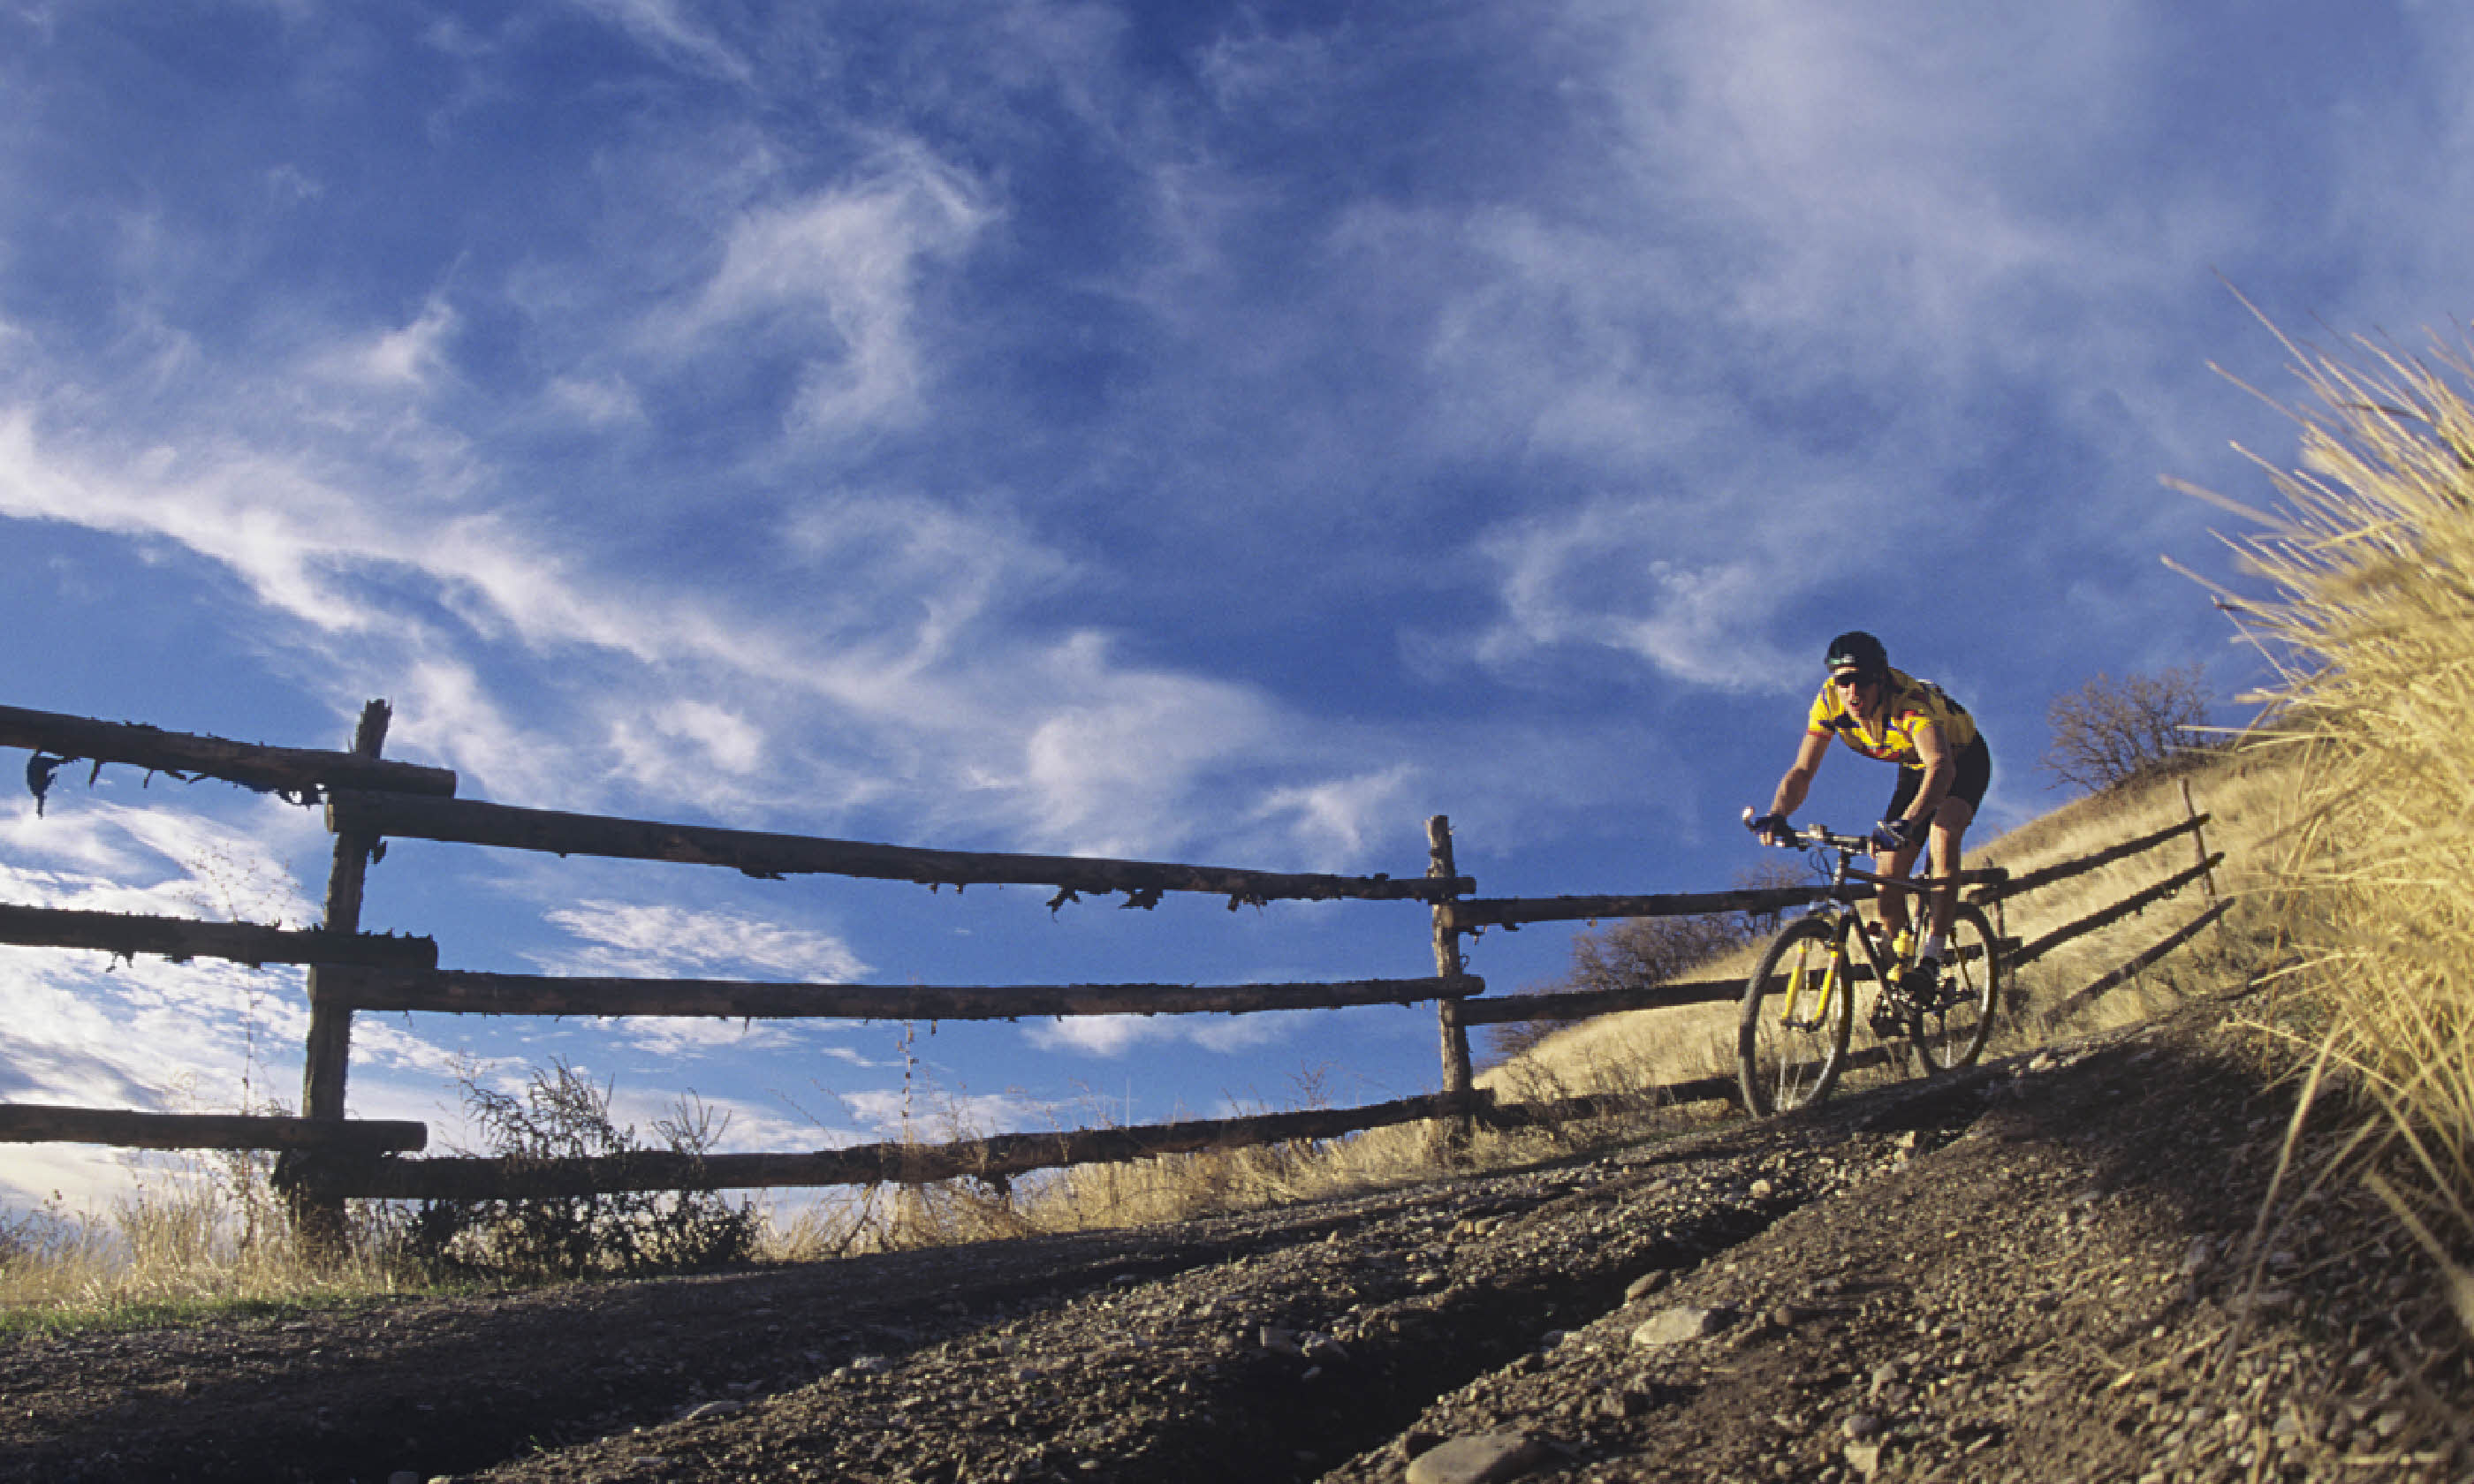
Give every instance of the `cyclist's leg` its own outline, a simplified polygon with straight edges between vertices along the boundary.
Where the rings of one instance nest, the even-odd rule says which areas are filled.
[[[1937,809],[1929,833],[1929,876],[1935,884],[1928,896],[1929,906],[1928,941],[1936,944],[1948,941],[1958,899],[1956,878],[1962,857],[1964,835],[1975,815],[1976,804],[1953,796],[1945,798]]]
[[[1887,939],[1895,939],[1898,934],[1908,929],[1910,923],[1909,892],[1883,888],[1877,898],[1877,913]],[[1880,817],[1886,820],[1900,818],[1913,802],[1923,779],[1923,769],[1901,766],[1895,788]],[[1909,846],[1891,852],[1877,852],[1872,856],[1874,874],[1894,881],[1906,878],[1920,851],[1919,846]]]
[[[1929,831],[1930,874],[1938,885],[1930,895],[1928,941],[1938,944],[1948,941],[1959,897],[1955,879],[1961,866],[1964,835],[1989,787],[1991,767],[1989,747],[1979,733],[1957,756],[1958,777],[1950,793],[1939,802]]]

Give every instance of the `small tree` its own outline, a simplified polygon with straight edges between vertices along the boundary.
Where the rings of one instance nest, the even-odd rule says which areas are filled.
[[[2195,664],[2149,674],[2132,674],[2117,680],[2103,673],[2053,698],[2047,708],[2050,741],[2042,764],[2058,781],[2094,793],[2184,764],[2219,745],[2203,732],[2209,703],[2201,669]]]

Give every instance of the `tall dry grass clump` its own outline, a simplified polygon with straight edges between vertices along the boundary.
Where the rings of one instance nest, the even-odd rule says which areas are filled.
[[[235,1153],[158,1159],[106,1210],[73,1210],[56,1200],[31,1212],[0,1212],[0,1331],[146,1322],[233,1308],[345,1302],[401,1291],[420,1280],[392,1261],[364,1256],[344,1263],[310,1261],[300,1249],[271,1179],[272,1158],[260,1154]]]
[[[2226,600],[2280,663],[2272,741],[2300,759],[2299,822],[2282,837],[2272,865],[2298,972],[2274,1027],[2308,1051],[2315,1089],[2331,1071],[2360,1091],[2365,1118],[2321,1172],[2361,1179],[2382,1197],[2446,1273],[2458,1317],[2474,1332],[2474,1281],[2462,1260],[2474,1247],[2474,361],[2441,342],[2421,358],[2358,340],[2344,357],[2295,350],[2310,399],[2291,411],[2301,427],[2299,469],[2268,468],[2283,504],[2272,512],[2244,511],[2260,528],[2239,543],[2249,568],[2273,586],[2268,598]]]

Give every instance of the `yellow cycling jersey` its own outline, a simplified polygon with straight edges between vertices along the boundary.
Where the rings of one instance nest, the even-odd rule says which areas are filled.
[[[1914,739],[1916,731],[1927,723],[1938,725],[1946,750],[1954,754],[1971,744],[1977,735],[1976,724],[1967,710],[1929,681],[1922,681],[1892,668],[1887,713],[1880,732],[1868,731],[1853,713],[1835,685],[1826,682],[1811,707],[1807,733],[1838,736],[1847,746],[1863,755],[1910,767],[1923,766]]]

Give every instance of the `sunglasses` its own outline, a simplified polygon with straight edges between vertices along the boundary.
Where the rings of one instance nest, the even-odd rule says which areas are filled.
[[[1845,672],[1831,676],[1831,683],[1842,689],[1853,689],[1868,682],[1871,678],[1859,672]]]

